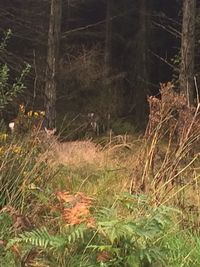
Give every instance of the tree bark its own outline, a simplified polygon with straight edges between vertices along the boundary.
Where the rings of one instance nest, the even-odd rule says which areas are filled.
[[[108,83],[109,78],[110,74],[111,62],[111,57],[112,39],[112,23],[111,16],[112,10],[112,0],[107,0],[106,15],[106,31],[105,46],[104,63],[104,68],[105,66],[104,73],[104,77],[106,82]]]
[[[183,8],[182,29],[181,51],[180,77],[179,75],[180,89],[180,91],[184,93],[187,97],[188,101],[188,104],[192,104],[194,101],[195,94],[194,79],[194,63],[195,41],[195,28],[196,6],[196,0],[183,0]]]
[[[145,126],[147,113],[147,95],[148,87],[147,89],[148,74],[147,67],[148,69],[147,48],[147,41],[148,43],[147,36],[148,33],[147,28],[148,18],[149,18],[147,14],[147,4],[146,0],[139,0],[139,24],[137,38],[137,43],[135,63],[135,69],[137,77],[136,76],[135,99],[135,116],[137,125],[142,128]]]
[[[48,38],[47,61],[46,73],[45,94],[45,107],[47,127],[51,129],[55,128],[56,122],[56,100],[57,80],[58,62],[59,58],[59,54],[60,34],[61,28],[62,6],[62,0],[51,0],[51,8],[49,26]]]

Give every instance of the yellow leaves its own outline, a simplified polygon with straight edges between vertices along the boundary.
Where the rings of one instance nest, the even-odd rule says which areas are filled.
[[[1,146],[0,149],[0,155],[3,155],[5,152],[10,153],[19,154],[17,155],[21,154],[22,150],[22,147],[18,145],[14,144],[16,145],[10,145],[9,147],[5,146]]]
[[[4,154],[7,150],[8,149],[4,146],[0,146],[0,156],[3,155],[4,155]]]
[[[33,190],[37,189],[37,186],[33,183],[32,183],[28,185],[28,189]]]
[[[39,115],[39,113],[38,112],[34,112],[34,117],[38,117]]]
[[[24,114],[25,112],[25,108],[24,104],[20,104],[19,107],[19,113]]]
[[[45,111],[35,111],[31,110],[27,112],[27,116],[30,117],[36,117],[34,118],[43,117],[45,116]]]
[[[20,154],[22,150],[21,146],[13,145],[11,149],[13,150],[11,151],[17,154]]]
[[[39,113],[41,116],[45,116],[45,111],[39,111]]]
[[[27,114],[28,117],[32,117],[33,115],[33,111],[31,109]]]
[[[20,105],[19,108],[19,112],[14,124],[12,128],[13,128],[13,132],[20,133],[24,132],[22,133],[28,132],[28,131],[33,129],[39,125],[41,126],[44,119],[45,113],[45,111],[39,110],[35,110],[37,111],[32,110],[26,111],[24,105]],[[10,125],[9,127],[11,128]]]
[[[40,117],[44,117],[45,115],[45,111],[38,110],[38,111],[29,110],[26,114],[26,112],[24,104],[20,104],[19,107],[19,115],[26,117],[37,117],[35,118]]]
[[[0,141],[6,141],[8,136],[9,135],[5,133],[1,133],[0,131]]]

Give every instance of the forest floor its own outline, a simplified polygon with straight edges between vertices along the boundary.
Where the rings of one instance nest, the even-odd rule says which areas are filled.
[[[112,137],[102,137],[94,141],[88,140],[82,141],[60,142],[56,139],[42,140],[34,136],[29,136],[25,138],[11,137],[1,142],[1,201],[0,222],[3,226],[0,232],[0,266],[67,266],[71,267],[86,266],[125,266],[135,267],[158,266],[200,266],[199,251],[200,247],[199,224],[200,193],[199,188],[199,157],[194,153],[180,158],[180,149],[175,149],[175,145],[166,140],[161,142],[154,137],[149,139],[132,135],[119,135]]]

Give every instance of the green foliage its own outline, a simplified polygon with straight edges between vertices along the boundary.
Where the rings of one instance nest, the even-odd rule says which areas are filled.
[[[143,206],[145,213],[141,214],[141,207],[136,205],[135,206],[135,211],[128,216],[125,217],[118,214],[116,209],[104,209],[98,212],[98,232],[101,237],[99,245],[91,245],[90,247],[100,251],[104,250],[112,254],[112,264],[104,266],[154,266],[151,264],[159,264],[158,266],[164,265],[166,258],[166,246],[161,243],[162,238],[172,225],[171,210],[166,207],[161,207],[154,209],[150,207],[147,212],[148,201]],[[125,208],[124,204],[121,208]]]
[[[167,236],[165,238],[163,241],[166,242],[168,249],[167,257],[169,264],[168,266],[178,267],[180,266],[189,267],[193,267],[200,266],[200,253],[199,255],[200,247],[200,238],[199,234],[193,233],[189,230],[181,230],[177,232],[174,231]]]
[[[0,49],[1,52],[6,48],[7,42],[10,38],[12,34],[11,28],[10,30],[9,28],[8,31],[4,33],[4,37],[2,41],[1,40]]]
[[[25,87],[23,83],[24,78],[29,71],[30,69],[30,65],[26,65],[25,69],[22,72],[19,78],[17,78],[15,82],[10,86],[9,81],[9,69],[7,65],[6,64],[0,67],[0,110],[2,110],[16,98],[19,93],[24,92],[22,91],[26,88]]]
[[[8,248],[12,247],[14,244],[19,243],[24,243],[28,244],[45,249],[55,250],[59,251],[59,250],[63,251],[63,247],[64,249],[68,246],[76,242],[81,242],[85,239],[84,238],[85,227],[81,225],[82,226],[68,227],[67,231],[65,231],[65,235],[59,236],[50,235],[46,228],[38,229],[34,230],[30,232],[25,232],[19,235],[19,237],[10,240],[7,247]]]
[[[83,225],[72,226],[61,228],[61,235],[53,235],[48,232],[46,228],[38,229],[29,232],[25,232],[10,240],[8,244],[7,248],[11,247],[15,244],[20,243],[24,245],[28,245],[41,249],[48,254],[53,250],[54,259],[60,262],[60,266],[75,266],[75,262],[79,261],[80,266],[115,266],[134,267],[159,266],[165,266],[167,251],[166,243],[162,241],[166,234],[172,226],[172,218],[171,214],[172,210],[166,207],[152,208],[146,209],[148,202],[144,202],[143,208],[149,212],[141,213],[141,206],[138,205],[137,213],[129,212],[129,216],[120,214],[116,208],[104,208],[96,210],[95,220],[97,222],[93,228],[88,228]],[[125,202],[121,201],[121,208],[125,209]],[[71,259],[71,254],[75,256]]]
[[[0,161],[0,167],[1,173],[0,186],[1,205],[8,203],[17,210],[27,213],[27,217],[33,217],[33,230],[27,231],[15,228],[15,224],[7,213],[0,213],[0,224],[2,228],[0,232],[0,239],[8,245],[0,246],[1,251],[0,266],[17,266],[17,260],[29,267],[28,257],[25,263],[26,255],[32,255],[32,266],[85,267],[114,267],[157,267],[200,266],[199,252],[200,246],[199,236],[193,232],[183,231],[179,222],[180,211],[164,205],[157,206],[150,194],[137,194],[133,195],[128,193],[119,194],[121,187],[121,176],[107,165],[105,169],[92,166],[75,167],[65,166],[53,167],[44,160],[39,160],[44,147],[29,136],[24,136],[23,139],[8,136],[7,142],[1,142]],[[57,198],[54,191],[86,192],[88,196],[95,196],[95,204],[90,209],[92,223],[89,227],[85,225],[69,225],[64,212],[68,213],[71,203],[56,202]],[[19,248],[20,259],[13,253],[12,248]],[[54,181],[48,182],[56,174]]]
[[[26,75],[30,70],[30,66],[28,63],[26,66],[19,77],[18,77],[14,83],[10,85],[9,78],[10,78],[9,71],[7,64],[3,64],[5,65],[0,65],[0,111],[4,110],[8,104],[10,104],[17,96],[20,93],[25,89],[25,87],[23,83],[24,78]],[[8,30],[3,40],[0,45],[0,53],[1,53],[5,50],[7,42],[11,35],[11,30]]]
[[[10,267],[11,266],[15,266],[15,263],[14,258],[12,252],[8,251],[6,251],[6,242],[13,237],[12,220],[8,213],[6,212],[1,212],[0,215],[0,242],[1,240],[0,249],[0,266]]]
[[[0,215],[0,226],[1,224],[0,233],[0,240],[8,240],[12,235],[11,236],[12,229],[11,231],[12,224],[12,220],[8,213],[4,212],[1,212]]]
[[[19,207],[23,208],[24,204],[24,200],[30,195],[32,195],[32,191],[44,186],[45,181],[51,178],[58,169],[51,170],[51,167],[47,167],[47,163],[42,158],[42,153],[48,150],[48,145],[43,148],[40,143],[41,142],[34,139],[37,137],[32,137],[29,135],[25,137],[16,136],[8,137],[8,140],[5,142],[0,142],[0,169],[1,173],[0,178],[0,205],[4,206],[5,204],[9,204],[15,207]]]
[[[78,266],[71,263],[77,264],[81,259],[81,255],[78,254],[77,256],[71,258],[72,249],[75,244],[78,245],[84,243],[84,239],[87,232],[86,226],[82,225],[76,226],[69,226],[64,228],[61,235],[53,235],[49,234],[49,233],[45,227],[41,229],[37,229],[30,232],[25,232],[21,234],[16,238],[11,239],[7,245],[7,249],[10,249],[12,246],[20,243],[21,244],[28,248],[29,252],[31,252],[32,248],[36,247],[43,251],[48,259],[50,260],[49,264],[56,263],[60,266],[65,266],[66,262],[68,261],[72,262],[67,266]],[[45,258],[40,259],[44,263],[45,262]],[[36,259],[38,261],[39,259]],[[74,249],[75,251],[75,246]],[[54,266],[56,265],[51,265]]]

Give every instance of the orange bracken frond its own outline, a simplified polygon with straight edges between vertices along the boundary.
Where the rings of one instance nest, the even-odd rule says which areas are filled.
[[[61,214],[62,213],[63,218],[66,223],[71,225],[75,225],[83,223],[86,223],[88,227],[94,227],[95,223],[95,221],[92,217],[90,212],[90,208],[92,204],[93,199],[89,197],[87,197],[84,193],[80,192],[78,192],[74,195],[70,195],[69,192],[57,192],[56,195],[58,199],[62,204],[66,203],[70,204],[70,208],[66,208],[63,204]]]

